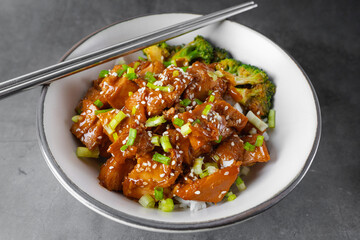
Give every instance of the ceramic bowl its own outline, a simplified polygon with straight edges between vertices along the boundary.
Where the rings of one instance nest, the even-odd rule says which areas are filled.
[[[153,231],[197,231],[213,229],[237,223],[256,215],[274,205],[287,195],[301,180],[310,166],[319,144],[321,125],[319,102],[311,82],[296,61],[272,41],[252,29],[231,21],[224,21],[168,41],[177,44],[190,42],[196,35],[203,35],[215,45],[229,50],[235,59],[264,69],[277,86],[274,104],[276,111],[276,128],[269,132],[270,138],[269,147],[271,159],[268,163],[255,165],[246,179],[247,189],[239,194],[234,201],[221,203],[193,213],[189,209],[177,210],[168,214],[155,209],[145,209],[138,203],[127,198],[120,193],[108,191],[98,184],[99,163],[94,160],[81,160],[76,157],[75,152],[78,142],[70,132],[71,118],[74,114],[74,108],[98,74],[101,69],[111,69],[115,62],[110,62],[54,82],[43,88],[38,113],[38,132],[41,149],[48,166],[59,181],[75,198],[94,211],[119,223]],[[148,32],[199,16],[191,14],[161,14],[142,17],[114,24],[104,28],[87,37],[74,46],[62,59],[69,59],[123,41]],[[124,61],[132,61],[142,54],[138,52],[125,57]]]

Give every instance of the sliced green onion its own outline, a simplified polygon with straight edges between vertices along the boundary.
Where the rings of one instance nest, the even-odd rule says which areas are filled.
[[[216,172],[218,168],[216,163],[206,163],[204,164],[205,170],[199,175],[201,179],[202,178],[203,178],[212,174]]]
[[[143,57],[139,56],[138,59],[141,61],[146,61]]]
[[[170,85],[166,86],[158,86],[153,84],[149,82],[147,83],[147,87],[149,87],[149,88],[154,90],[159,89],[161,91],[166,92],[170,92],[174,90],[174,87]]]
[[[132,110],[131,114],[134,115],[136,114],[137,107],[135,105],[132,109]]]
[[[213,79],[211,80],[215,81],[217,80],[217,74],[216,76],[215,72],[209,71],[207,71],[208,75]]]
[[[108,76],[109,72],[108,70],[101,70],[99,74],[99,78],[104,78]]]
[[[95,110],[95,115],[97,115],[103,113],[108,112],[114,109],[115,108],[111,108],[109,109]]]
[[[188,124],[183,125],[180,130],[183,136],[185,136],[191,133],[192,131],[190,127],[190,123],[186,123]]]
[[[215,74],[219,77],[223,77],[224,76],[222,72],[218,70],[214,72],[216,73]]]
[[[198,177],[203,178],[209,175],[208,171],[205,170],[198,175],[200,176]]]
[[[132,67],[128,67],[127,70],[127,74],[134,73],[135,73],[135,69]]]
[[[154,189],[154,193],[155,199],[156,200],[158,201],[163,199],[163,188],[161,187],[157,187]]]
[[[222,139],[222,135],[219,135],[218,140],[215,141],[216,143],[220,143]]]
[[[103,104],[98,98],[95,102],[94,100],[94,105],[98,107],[99,108],[100,108],[104,105]]]
[[[213,90],[209,90],[208,93],[209,97],[213,92]]]
[[[171,65],[171,62],[170,61],[167,61],[163,62],[163,63],[166,68]]]
[[[182,127],[184,124],[184,120],[183,120],[179,118],[175,118],[173,122],[174,124],[180,127]]]
[[[156,146],[160,146],[160,137],[157,135],[153,136],[151,139],[151,143]]]
[[[161,124],[166,122],[165,118],[163,117],[165,116],[155,116],[153,117],[148,119],[145,124],[146,127],[153,127],[161,125]]]
[[[130,128],[129,133],[128,139],[126,144],[127,146],[131,146],[133,145],[137,135],[137,130],[132,128]]]
[[[133,95],[133,92],[129,91],[128,94],[129,97]]]
[[[150,194],[146,194],[144,195],[140,198],[138,202],[144,207],[147,208],[154,208],[155,206],[155,201],[151,196]]]
[[[192,167],[195,174],[199,174],[198,175],[202,173],[203,158],[196,158],[194,161],[193,167]]]
[[[236,195],[231,192],[229,192],[226,194],[227,200],[228,201],[232,201],[236,199]]]
[[[212,159],[216,160],[214,161],[219,161],[220,159],[220,158],[217,154],[213,154],[215,155],[212,155]]]
[[[172,148],[171,144],[169,140],[169,136],[165,135],[160,138],[160,143],[162,147],[165,152],[169,152],[169,149],[173,149]]]
[[[258,134],[255,144],[255,146],[259,147],[263,145],[264,137],[265,136],[259,135]]]
[[[146,72],[145,76],[145,80],[146,80],[151,83],[154,83],[156,80],[156,78],[154,77],[152,72]]]
[[[214,94],[213,96],[212,94],[209,98],[209,102],[214,102],[215,98]]]
[[[99,154],[99,149],[97,148],[93,150],[92,151],[85,147],[77,147],[76,153],[77,157],[81,157],[94,158],[98,158],[100,153]]]
[[[206,115],[204,116],[208,115],[208,114],[210,111],[212,107],[212,105],[206,105],[202,113],[202,115]]]
[[[238,176],[235,182],[236,185],[239,191],[242,191],[246,189],[246,186],[243,180]]]
[[[255,146],[251,144],[248,142],[247,141],[244,145],[244,149],[247,151],[251,151],[251,152],[255,151]]]
[[[204,163],[204,165],[205,169],[209,167],[214,167],[212,168],[218,169],[218,166],[216,162],[206,162],[208,163]]]
[[[171,158],[164,155],[160,154],[156,152],[155,153],[152,158],[153,161],[156,161],[162,163],[166,165],[169,165],[171,161]]]
[[[195,102],[199,105],[203,103],[202,101],[198,99],[194,99]]]
[[[132,68],[137,69],[139,67],[140,63],[141,62],[135,62],[134,65],[134,67]]]
[[[159,202],[159,209],[164,212],[170,212],[174,210],[174,203],[172,199],[170,198],[166,198],[168,199],[164,199]]]
[[[122,64],[122,69],[120,69],[117,71],[118,77],[121,77],[124,73],[125,72],[127,71],[128,67],[128,65],[124,64],[123,66]]]
[[[173,73],[173,77],[175,77],[179,76],[179,71],[178,70],[174,70]]]
[[[126,76],[126,78],[130,79],[128,80],[133,80],[137,78],[137,77],[136,73],[127,73]]]
[[[80,122],[78,121],[82,118],[81,117],[80,115],[76,115],[72,117],[72,121],[75,123]]]
[[[128,145],[124,144],[126,145],[123,145],[120,149],[121,151],[125,151],[128,147]]]
[[[112,135],[115,143],[118,139],[118,135],[115,131],[115,133],[112,134],[114,135]]]
[[[272,108],[269,112],[268,118],[268,122],[269,128],[275,128],[275,110],[273,109]]]
[[[246,116],[248,118],[249,122],[253,124],[253,125],[261,131],[265,131],[268,126],[268,125],[259,118],[251,111],[249,111]]]
[[[186,72],[189,66],[185,66],[183,67],[180,68],[185,72]]]
[[[117,114],[109,123],[109,127],[113,130],[115,130],[118,125],[121,121],[127,117],[127,115],[121,111],[120,110],[118,114],[117,112]]]
[[[186,107],[191,104],[191,100],[186,98],[187,99],[185,99],[181,101],[180,102],[181,105]]]
[[[240,171],[240,175],[242,175],[247,176],[250,171],[250,168],[245,166],[242,166]]]
[[[108,125],[103,125],[103,127],[106,131],[108,134],[109,135],[113,134],[115,130],[113,129],[107,124]]]
[[[196,119],[193,123],[192,125],[194,126],[196,124],[200,124],[201,123],[200,119]]]

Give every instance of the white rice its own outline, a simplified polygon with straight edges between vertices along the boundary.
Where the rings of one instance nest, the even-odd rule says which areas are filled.
[[[195,212],[206,208],[207,206],[206,202],[197,201],[191,200],[184,200],[181,198],[176,196],[175,198],[180,204],[177,206],[180,208],[185,208],[183,209],[190,208],[191,213],[192,212]]]

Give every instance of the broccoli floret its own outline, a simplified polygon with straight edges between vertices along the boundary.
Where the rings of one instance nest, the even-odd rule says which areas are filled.
[[[145,54],[149,61],[158,61],[162,62],[171,55],[172,49],[174,48],[173,46],[169,46],[167,43],[163,42],[160,43],[143,49],[143,53]]]
[[[236,74],[238,69],[241,64],[239,61],[229,58],[222,60],[216,64],[216,70],[223,70],[233,74]]]
[[[237,76],[235,79],[237,85],[244,85],[249,84],[253,85],[256,84],[261,83],[268,79],[268,77],[266,73],[262,70],[254,66],[243,64],[237,68]]]
[[[211,44],[201,36],[197,36],[194,40],[186,45],[171,57],[171,63],[175,65],[180,67],[185,66],[189,66],[192,62],[196,60],[200,60],[208,64],[210,63],[213,58],[213,48]]]
[[[224,49],[216,47],[214,47],[213,55],[213,59],[212,62],[220,62],[222,60],[231,58],[231,54]]]
[[[272,98],[275,93],[276,89],[275,85],[269,80],[267,79],[263,82],[258,84],[252,85],[248,88],[244,87],[238,87],[236,88],[242,97],[242,99],[239,103],[244,106],[247,111],[251,110],[255,114],[262,118],[267,116],[272,106]]]

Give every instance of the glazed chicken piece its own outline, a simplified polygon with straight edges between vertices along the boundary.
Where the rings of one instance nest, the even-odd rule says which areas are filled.
[[[152,159],[154,153],[149,153],[142,156],[137,156],[137,163],[133,170],[129,173],[125,180],[123,184],[123,191],[124,195],[130,197],[138,199],[146,194],[154,195],[154,189],[156,186],[166,188],[170,187],[175,181],[181,172],[182,159],[180,155],[177,150],[172,149],[169,154],[164,154],[172,158],[170,164],[168,165],[154,161]]]
[[[117,71],[121,70],[123,66],[119,65],[116,65],[113,70],[109,73],[107,77],[104,78],[100,85],[104,97],[111,107],[115,108],[120,109],[125,105],[125,101],[127,100],[129,96],[129,92],[136,92],[138,88],[138,85],[134,82],[126,78],[124,73],[120,79],[117,74]]]
[[[99,110],[98,109],[91,100],[83,100],[82,103],[83,112],[80,114],[79,121],[72,124],[71,131],[88,149],[93,150],[101,143],[101,139],[105,136],[103,132],[103,129],[101,124],[98,120],[95,114],[95,110]]]
[[[157,81],[152,84],[155,86],[161,86],[165,87],[167,86],[171,88],[170,92],[166,91],[160,91],[157,89],[149,89],[149,92],[147,102],[147,112],[148,116],[160,115],[165,108],[169,108],[179,101],[180,96],[188,85],[193,79],[191,75],[181,69],[171,65],[162,72],[164,73],[159,74]]]
[[[218,99],[214,101],[214,110],[218,113],[223,117],[225,117],[226,122],[226,126],[234,128],[239,132],[245,127],[248,121],[247,117],[241,113],[230,104],[225,101],[221,99]]]
[[[241,163],[243,161],[244,153],[243,141],[239,138],[237,134],[233,134],[228,138],[224,141],[220,143],[216,149],[212,152],[213,157],[214,156],[216,155],[219,159],[218,158],[218,163],[222,169],[230,166],[236,163],[236,162],[240,162]]]
[[[255,164],[257,162],[266,162],[270,160],[270,156],[267,149],[265,141],[264,140],[262,146],[258,147],[255,147],[255,149],[252,153],[252,151],[245,151],[244,153],[244,157],[242,165],[245,166],[251,166]],[[255,144],[257,137],[260,134],[253,134],[255,135],[250,135],[242,137],[241,139],[243,140],[244,144],[247,142],[248,142],[253,145]]]
[[[238,175],[239,171],[240,162],[238,162],[230,166],[217,171],[214,173],[201,179],[198,179],[189,183],[181,184],[176,185],[173,191],[174,194],[185,200],[191,200],[211,202],[216,203],[222,200],[223,198],[229,190],[231,186],[235,181]]]
[[[194,76],[194,79],[185,90],[183,98],[187,98],[191,100],[195,99],[199,99],[203,102],[207,98],[210,90],[218,92],[221,96],[225,93],[227,88],[227,84],[225,78],[216,77],[216,80],[209,75],[215,74],[214,69],[209,67],[205,64],[200,62],[195,62],[187,70],[188,73]]]
[[[98,177],[99,180],[101,185],[111,191],[121,191],[122,189],[122,184],[124,180],[125,176],[127,176],[129,172],[133,169],[136,163],[135,161],[131,159],[127,159],[122,161],[118,161],[114,158],[112,157],[107,160],[102,166]]]

